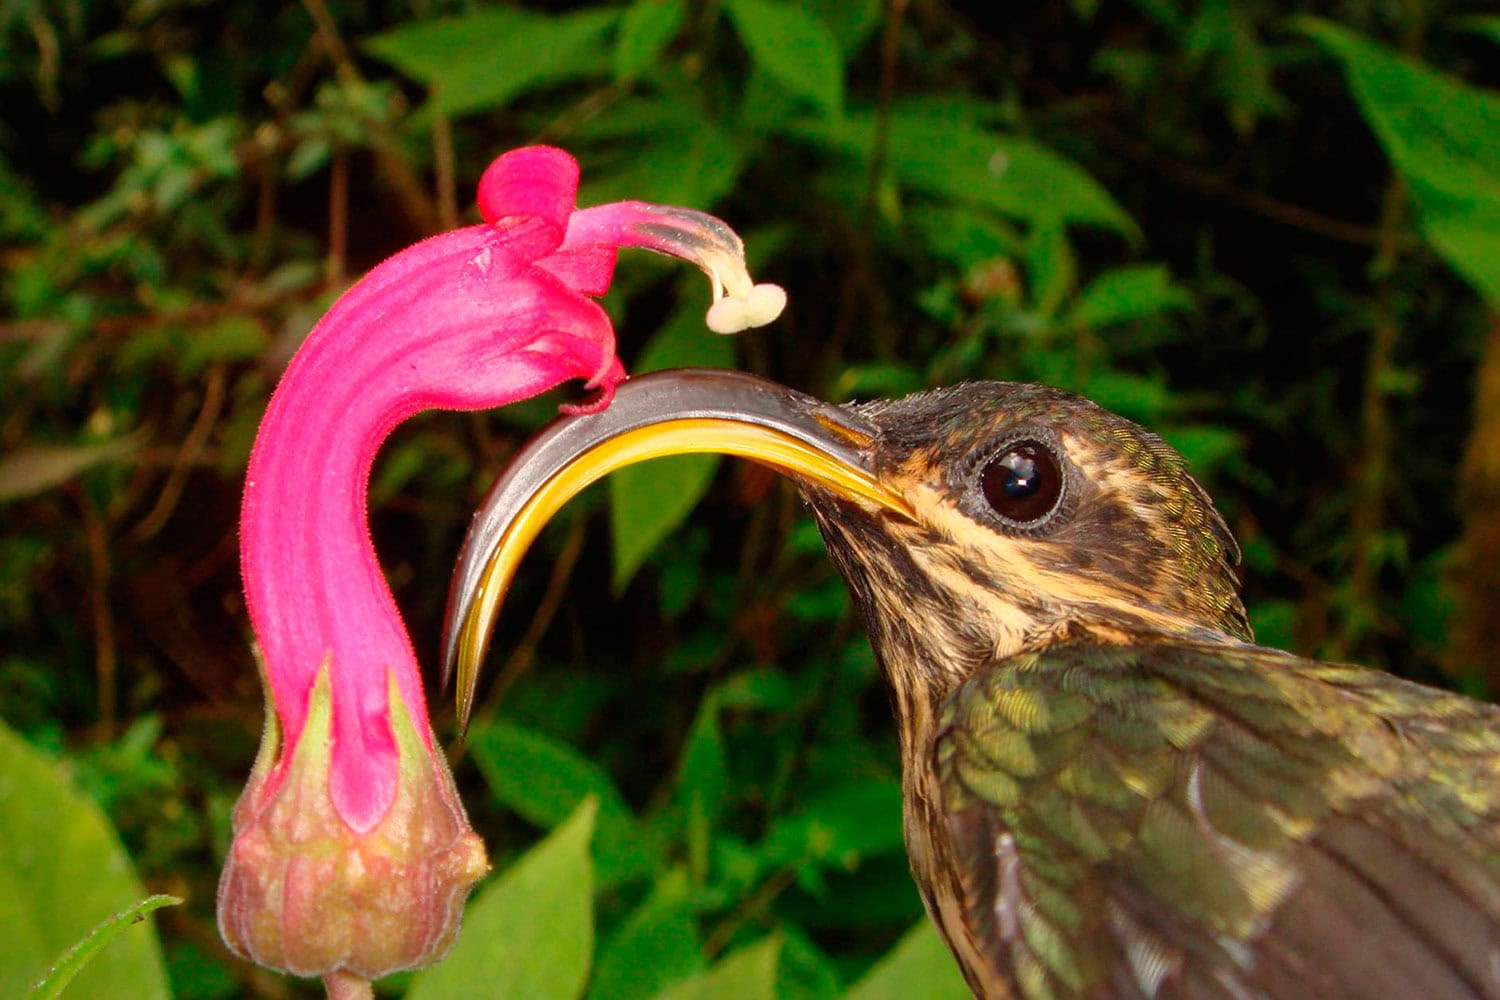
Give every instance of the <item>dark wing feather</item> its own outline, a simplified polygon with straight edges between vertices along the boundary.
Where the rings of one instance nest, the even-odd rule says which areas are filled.
[[[1500,714],[1494,707],[1362,669],[1323,664],[1249,646],[1167,644],[1138,647],[1071,646],[1011,658],[972,678],[949,699],[935,750],[963,928],[980,958],[969,979],[983,991],[1027,997],[1194,998],[1500,998]]]

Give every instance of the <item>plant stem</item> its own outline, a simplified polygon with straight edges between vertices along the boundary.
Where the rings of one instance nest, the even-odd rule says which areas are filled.
[[[373,1000],[374,995],[372,985],[369,980],[341,970],[323,978],[328,1000]]]

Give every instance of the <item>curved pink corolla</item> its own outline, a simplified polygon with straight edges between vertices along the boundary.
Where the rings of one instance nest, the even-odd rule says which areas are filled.
[[[367,482],[378,446],[399,422],[423,409],[489,409],[580,377],[596,392],[589,407],[606,406],[622,373],[608,316],[592,298],[609,288],[618,246],[638,246],[691,259],[714,279],[710,326],[724,333],[773,319],[785,300],[774,286],[754,286],[745,271],[740,241],[725,225],[701,213],[631,202],[575,210],[578,166],[563,150],[533,146],[501,156],[485,173],[477,195],[484,223],[429,238],[380,264],[339,299],[308,336],[272,397],[250,459],[242,512],[241,556],[247,601],[273,713],[254,773],[235,813],[235,840],[220,887],[220,925],[231,946],[266,964],[313,976],[344,968],[368,977],[433,960],[450,943],[467,889],[485,870],[482,848],[470,830],[429,726],[414,649],[376,559],[366,521]],[[313,941],[303,939],[332,916],[348,924]],[[428,896],[414,902],[387,883],[393,878]]]

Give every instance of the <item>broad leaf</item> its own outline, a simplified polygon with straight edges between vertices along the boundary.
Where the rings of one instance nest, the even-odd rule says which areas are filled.
[[[769,863],[794,865],[814,861],[852,870],[865,858],[877,854],[900,851],[903,847],[900,785],[892,780],[869,779],[847,784],[811,803],[799,813],[776,822],[767,836],[764,849]]]
[[[643,903],[628,915],[610,940],[600,948],[588,1000],[647,1000],[668,985],[700,973],[704,964],[698,939],[696,913],[689,895],[689,881],[682,869],[675,869],[663,878]]]
[[[1500,303],[1500,95],[1467,85],[1332,23],[1305,18],[1297,20],[1300,27],[1342,63],[1351,91],[1394,166],[1408,181],[1419,227],[1432,248],[1491,302]]]
[[[531,822],[551,830],[571,816],[586,798],[593,797],[599,806],[594,850],[599,884],[607,886],[649,873],[653,863],[637,820],[606,773],[572,747],[537,731],[501,722],[492,722],[474,726],[468,740],[470,750],[495,797]]]
[[[758,943],[742,948],[725,958],[703,974],[680,983],[658,994],[655,1000],[722,1000],[727,997],[736,1000],[774,1000],[778,958],[781,944],[779,938],[770,937]]]
[[[727,9],[738,33],[756,64],[790,92],[811,101],[827,116],[839,116],[843,106],[843,72],[838,42],[823,23],[798,5],[770,0],[728,0]]]
[[[439,964],[414,974],[406,1000],[447,1000],[454,997],[499,996],[529,1000],[574,1000],[581,995],[589,974],[593,945],[593,875],[589,852],[596,810],[595,802],[589,799],[558,829],[490,883],[469,903],[460,935],[449,955]]]
[[[1080,294],[1068,311],[1066,318],[1068,324],[1079,327],[1092,328],[1154,316],[1165,311],[1190,308],[1193,302],[1185,289],[1173,283],[1166,267],[1158,264],[1119,268],[1108,271],[1093,280]]]
[[[613,580],[616,591],[622,590],[655,547],[687,517],[709,487],[720,458],[715,455],[691,455],[658,460],[621,469],[609,478],[608,484],[614,563]],[[709,334],[703,326],[703,291],[696,281],[683,293],[685,301],[651,339],[633,370],[637,373],[686,366],[727,367],[734,363],[734,346],[730,339]]]
[[[987,208],[1007,216],[1028,221],[1056,217],[1067,223],[1085,223],[1103,226],[1134,236],[1135,224],[1103,187],[1074,163],[1029,139],[992,133],[962,108],[916,105],[900,107],[891,114],[887,164],[901,185],[954,202]],[[786,131],[866,162],[874,145],[875,125],[873,115],[859,114],[836,121],[792,123]]]
[[[558,16],[536,14],[509,7],[491,7],[448,18],[421,21],[366,39],[364,48],[430,88],[437,108],[453,116],[502,107],[523,93],[586,76],[605,75],[609,67],[605,40],[619,19],[618,10],[595,8]]]
[[[94,803],[74,790],[58,764],[31,747],[9,728],[0,723],[0,927],[4,927],[4,944],[0,948],[0,997],[23,997],[65,953],[100,924],[147,896],[106,818]],[[155,931],[150,922],[134,923],[95,953],[67,987],[67,1000],[169,997],[168,986]]]
[[[955,961],[932,923],[924,919],[901,939],[845,996],[844,1000],[968,1000],[971,996]]]
[[[685,0],[634,0],[624,13],[614,50],[613,61],[614,74],[617,79],[631,79],[653,65],[680,30],[684,21]]]

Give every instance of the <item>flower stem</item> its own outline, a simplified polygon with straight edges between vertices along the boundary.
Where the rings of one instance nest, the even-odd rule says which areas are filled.
[[[327,994],[328,1000],[373,1000],[374,995],[372,985],[370,981],[341,969],[324,977],[323,981]]]

